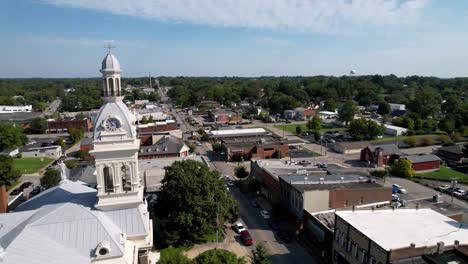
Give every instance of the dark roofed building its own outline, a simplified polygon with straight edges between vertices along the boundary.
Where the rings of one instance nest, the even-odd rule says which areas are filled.
[[[138,154],[138,159],[149,159],[166,158],[181,157],[185,157],[189,155],[189,147],[185,145],[182,139],[171,136],[165,136],[157,137],[155,136],[146,142],[149,145],[144,145],[140,146],[140,150]]]
[[[463,158],[463,153],[462,148],[463,150],[463,145],[461,144],[457,144],[457,145],[441,147],[436,151],[437,156],[438,156],[445,161],[445,162],[454,164],[461,163]]]
[[[226,157],[228,161],[248,160],[252,158],[257,158],[262,159],[267,158],[271,158],[275,152],[279,153],[280,157],[289,157],[289,148],[288,144],[284,142],[280,139],[276,137],[269,135],[264,135],[262,136],[250,136],[234,138],[223,138],[221,142],[226,152]]]
[[[426,172],[439,170],[440,168],[441,159],[435,155],[431,154],[426,154],[428,155],[416,155],[401,157],[408,160],[412,162],[412,167],[415,171],[417,173],[422,173]]]
[[[311,212],[310,213],[356,205],[382,202],[391,200],[391,188],[385,187],[371,178],[353,174],[317,176],[312,176],[305,174],[298,174],[294,175],[280,175],[279,177],[281,200],[284,205],[295,215],[302,220],[304,210]]]
[[[367,162],[369,164],[374,166],[379,167],[390,164],[393,160],[397,159],[402,155],[397,145],[393,144],[385,144],[383,145],[371,145],[361,150],[361,155],[360,157],[361,161]]]
[[[362,149],[366,148],[370,145],[368,141],[356,141],[354,142],[339,142],[335,144],[334,144],[333,148],[336,152],[344,154],[353,154],[360,153]]]

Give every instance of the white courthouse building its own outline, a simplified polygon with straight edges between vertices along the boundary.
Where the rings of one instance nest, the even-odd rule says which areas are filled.
[[[77,264],[88,263],[143,264],[156,263],[157,257],[151,250],[153,246],[153,235],[152,224],[143,194],[144,187],[138,164],[138,153],[140,142],[136,134],[135,117],[122,102],[120,77],[121,69],[117,58],[109,51],[102,63],[103,87],[102,91],[104,104],[99,111],[94,125],[93,149],[90,153],[95,157],[96,171],[96,189],[89,187],[82,182],[63,181],[59,186],[49,189],[17,207],[13,213],[0,214],[0,262],[7,264],[27,263],[32,264],[46,263],[51,264],[57,263]]]

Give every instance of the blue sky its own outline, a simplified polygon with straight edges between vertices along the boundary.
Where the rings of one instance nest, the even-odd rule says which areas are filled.
[[[98,77],[100,62],[107,51],[102,47],[111,39],[117,47],[114,52],[120,60],[123,70],[123,76],[163,75],[178,76],[195,76],[326,75],[346,75],[352,68],[359,74],[395,74],[399,76],[418,75],[445,77],[468,76],[468,1],[414,0],[240,0],[234,1],[221,0],[0,0],[0,77]]]

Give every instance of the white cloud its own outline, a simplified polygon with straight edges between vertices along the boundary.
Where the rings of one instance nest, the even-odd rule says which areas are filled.
[[[266,36],[263,36],[259,37],[255,37],[255,41],[260,44],[264,44],[270,46],[289,47],[294,46],[295,44],[295,43],[289,40],[285,39],[270,37]]]
[[[137,47],[141,48],[145,46],[144,43],[124,40],[113,40],[99,39],[85,38],[81,38],[50,36],[36,36],[27,36],[20,39],[23,41],[29,43],[39,44],[54,45],[67,46],[72,45],[81,46],[100,47],[104,48],[107,44],[111,43],[115,46],[130,47]]]
[[[395,25],[413,23],[419,19],[428,0],[42,0],[48,3],[60,6],[76,7],[109,12],[120,15],[126,15],[163,21],[189,23],[216,26],[274,29],[288,29],[300,31],[319,32],[340,32],[349,31],[357,27]]]

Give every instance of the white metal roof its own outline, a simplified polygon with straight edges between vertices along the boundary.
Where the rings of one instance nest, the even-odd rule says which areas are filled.
[[[431,209],[401,209],[393,210],[374,210],[338,211],[335,214],[344,220],[386,250],[410,247],[411,242],[415,244],[416,248],[427,246],[435,246],[439,242],[444,242],[445,245],[453,245],[455,240],[459,241],[461,245],[468,244],[468,225],[453,220]]]
[[[396,130],[401,131],[407,131],[407,129],[402,127],[392,125],[386,124],[384,124],[384,127],[388,129]]]
[[[262,128],[247,128],[245,129],[239,129],[221,130],[211,130],[209,133],[214,136],[218,136],[229,135],[233,134],[234,135],[238,135],[256,133],[266,133],[266,130]]]

